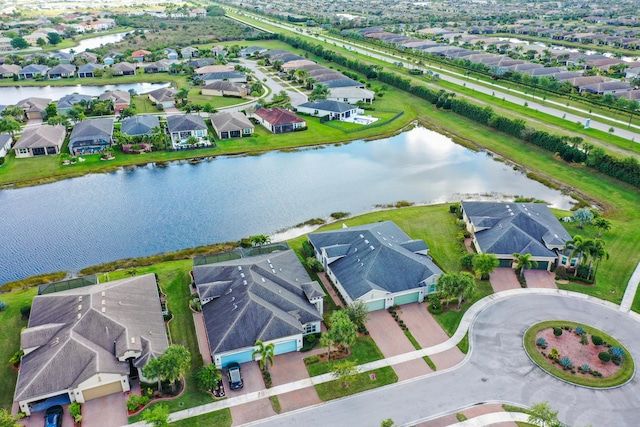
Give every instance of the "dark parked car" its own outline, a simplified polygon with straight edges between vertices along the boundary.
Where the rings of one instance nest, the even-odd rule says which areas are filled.
[[[45,427],[61,427],[62,424],[63,410],[62,406],[58,405],[50,407],[46,410],[45,417],[45,424],[44,422]]]
[[[227,367],[227,371],[230,387],[233,390],[237,390],[243,388],[243,383],[240,366],[237,362],[231,362]]]

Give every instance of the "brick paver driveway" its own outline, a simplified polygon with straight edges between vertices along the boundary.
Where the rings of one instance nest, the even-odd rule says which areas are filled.
[[[207,365],[212,363],[212,359],[207,336],[206,331],[204,319],[202,312],[196,312],[198,313],[193,313],[193,317],[197,338],[199,350],[201,355],[203,359],[203,363]]]
[[[544,288],[557,289],[557,286],[555,282],[555,273],[548,272],[543,270],[525,270],[524,274],[527,282],[527,287],[536,288]]]
[[[233,422],[232,425],[236,426],[272,416],[277,414],[273,410],[269,398],[265,398],[259,400],[231,407],[231,413]]]
[[[28,417],[23,418],[18,422],[25,427],[41,427],[44,425],[44,421],[45,411],[34,412]],[[73,426],[73,420],[69,412],[68,408],[68,404],[63,406],[64,413],[62,423],[63,427],[69,426]],[[15,408],[14,413],[17,412],[17,408]],[[126,416],[125,419],[125,423],[120,425],[126,424]]]
[[[265,388],[263,378],[257,362],[252,361],[252,362],[243,363],[240,365],[241,369],[241,373],[243,380],[243,388],[239,390],[231,390],[228,382],[228,378],[226,369],[223,369],[223,381],[227,397],[233,397],[266,389]]]
[[[275,356],[273,365],[269,368],[274,386],[280,385],[308,378],[309,376],[305,365],[303,359],[307,357],[325,352],[325,350],[317,345],[312,351],[306,352],[291,352]],[[282,412],[285,412],[316,404],[321,402],[314,387],[309,387],[298,391],[283,394],[278,396],[281,406]]]
[[[82,413],[83,417],[82,421],[83,425],[91,426],[112,427],[119,427],[127,424],[128,419],[126,405],[127,396],[123,393],[118,393],[85,402],[82,407]]]
[[[490,276],[490,282],[493,288],[494,292],[498,292],[506,290],[515,289],[520,289],[521,287],[514,269],[508,268],[496,268]]]

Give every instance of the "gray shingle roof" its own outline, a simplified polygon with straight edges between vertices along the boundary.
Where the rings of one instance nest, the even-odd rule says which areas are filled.
[[[177,92],[175,89],[166,87],[168,88],[162,88],[154,90],[148,93],[148,95],[154,98],[158,102],[162,102],[174,100],[175,95]]]
[[[322,316],[308,298],[324,296],[324,292],[316,282],[312,282],[292,249],[258,256],[194,267],[193,271],[199,294],[203,297],[217,297],[203,306],[203,313],[212,354],[253,346],[256,340],[268,341],[302,333],[304,324],[321,320]]]
[[[48,70],[48,74],[59,74],[75,72],[76,68],[75,65],[71,64],[60,64]]]
[[[133,351],[141,355],[133,362],[137,367],[142,360],[161,354],[168,346],[154,274],[150,274],[34,297],[28,328],[23,331],[21,337],[23,349],[35,349],[23,356],[14,400],[24,400],[77,387],[82,382],[99,373],[115,373],[125,375],[129,372],[129,362],[120,362],[113,356],[123,357],[127,351]]]
[[[64,96],[58,100],[57,105],[58,110],[63,110],[72,108],[76,104],[82,101],[90,102],[93,97],[88,95],[84,95],[75,93],[71,94]]]
[[[189,131],[194,130],[206,130],[207,127],[202,117],[198,115],[185,114],[183,115],[175,115],[167,116],[167,125],[169,132]]]
[[[500,255],[510,255],[514,253],[528,253],[533,256],[546,257],[556,257],[556,253],[548,247],[564,247],[565,242],[571,239],[571,237],[545,204],[532,203],[463,202],[462,207],[466,215],[476,228],[475,237],[482,252]]]
[[[47,125],[46,124],[35,127],[26,128],[17,143],[15,144],[14,149],[25,148],[35,148],[56,146],[61,147],[65,137],[66,131],[65,127],[62,125]]]
[[[340,113],[352,110],[356,108],[352,105],[336,101],[326,100],[317,100],[313,102],[307,102],[299,105],[298,107],[308,108],[313,109],[333,112]]]
[[[152,115],[143,115],[141,116],[135,116],[127,118],[122,121],[121,129],[121,133],[126,134],[132,136],[137,136],[144,135],[150,133],[153,128],[160,127],[158,116]]]
[[[424,281],[437,278],[442,272],[426,253],[427,248],[426,243],[413,240],[408,236],[392,221],[377,223],[324,232],[308,234],[308,239],[317,250],[323,248],[339,258],[332,261],[329,267],[340,282],[351,299],[355,300],[373,290],[394,293],[421,287]],[[406,247],[419,249],[422,254],[412,252]]]
[[[96,139],[103,139],[110,140],[113,132],[114,118],[95,118],[91,119],[85,120],[75,125],[70,136],[70,144],[77,140]]]
[[[210,80],[226,80],[231,79],[246,78],[246,75],[242,73],[233,71],[223,71],[221,72],[215,72],[206,74],[201,76],[200,79],[205,81]]]
[[[323,84],[329,88],[344,87],[362,87],[365,85],[360,82],[358,82],[352,79],[346,78],[342,79],[340,79],[328,81],[323,82]]]
[[[239,112],[218,112],[210,116],[213,128],[220,132],[236,130],[241,130],[249,128],[253,129],[255,127],[248,118],[243,114]]]

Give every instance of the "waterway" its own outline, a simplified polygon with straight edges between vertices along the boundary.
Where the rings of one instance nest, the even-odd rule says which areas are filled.
[[[169,86],[171,83],[153,83],[146,82],[142,83],[119,84],[101,85],[84,85],[62,86],[28,86],[6,87],[0,87],[0,102],[5,105],[14,105],[24,99],[31,97],[48,98],[57,101],[64,96],[73,93],[78,93],[93,96],[98,96],[106,91],[117,90],[128,91],[132,89],[139,94],[147,93],[153,90]]]
[[[116,33],[94,37],[83,39],[79,41],[77,46],[71,48],[61,49],[62,52],[70,53],[71,49],[76,53],[80,53],[90,49],[98,48],[103,45],[111,43],[116,43],[122,41],[129,32],[123,32],[121,33]]]
[[[291,152],[273,152],[257,156],[221,157],[196,164],[176,162],[164,167],[152,165],[122,169],[109,174],[95,174],[34,187],[0,190],[0,283],[42,273],[61,270],[76,271],[84,267],[122,258],[142,256],[224,241],[235,241],[254,234],[272,234],[312,218],[327,218],[332,212],[345,211],[354,215],[372,211],[378,205],[393,204],[401,199],[423,205],[468,199],[506,200],[516,195],[542,199],[559,208],[570,208],[572,199],[529,178],[522,173],[482,152],[475,152],[456,144],[447,137],[422,127],[417,127],[396,136],[369,142],[359,141]]]

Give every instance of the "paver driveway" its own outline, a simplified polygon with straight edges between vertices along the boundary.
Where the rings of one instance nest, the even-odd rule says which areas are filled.
[[[496,268],[490,275],[490,282],[495,293],[506,290],[515,289],[520,289],[521,287],[514,269],[510,268]]]
[[[428,310],[426,304],[415,303],[400,306],[401,312],[400,317],[405,323],[414,337],[423,348],[432,346],[447,341],[449,338]]]
[[[535,288],[542,288],[557,289],[557,286],[555,282],[555,273],[548,272],[543,270],[525,270],[524,275],[526,279],[528,287]]]
[[[275,413],[272,408],[270,400],[267,398],[231,407],[231,413],[233,422],[232,425],[236,426],[275,415]]]
[[[265,389],[263,378],[257,362],[248,362],[240,365],[241,367],[241,372],[243,380],[243,388],[239,390],[231,390],[229,383],[226,369],[223,370],[223,381],[227,397],[234,397],[253,392],[259,391]]]
[[[128,417],[127,413],[126,404],[127,396],[123,393],[118,393],[91,400],[83,404],[82,410],[83,420],[83,425],[91,426],[110,427],[118,427],[127,424]]]

